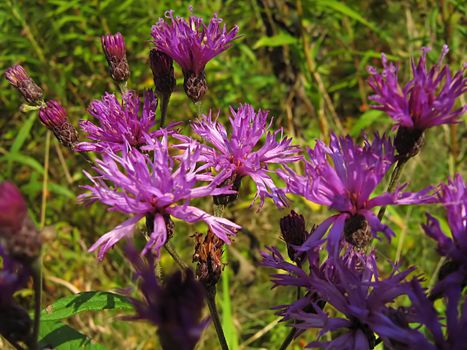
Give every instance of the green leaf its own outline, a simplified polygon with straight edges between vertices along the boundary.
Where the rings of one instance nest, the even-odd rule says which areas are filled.
[[[325,0],[320,2],[319,0],[318,5],[332,9],[344,15],[354,19],[359,22],[376,32],[378,32],[378,28],[373,24],[368,21],[357,12],[343,3],[341,2],[330,0]]]
[[[33,125],[37,115],[37,113],[30,113],[30,115],[28,119],[24,122],[17,135],[11,147],[10,151],[13,153],[18,153],[27,138],[30,134],[30,131]]]
[[[286,33],[281,33],[270,37],[264,36],[262,37],[254,44],[253,49],[256,49],[262,47],[274,47],[286,45],[291,44],[296,44],[298,41],[298,39]]]
[[[388,121],[389,124],[391,122],[385,119],[389,118],[386,114],[378,110],[374,110],[370,109],[361,115],[352,127],[349,134],[353,137],[359,136],[362,130],[375,123],[378,121]]]
[[[42,165],[35,159],[29,156],[24,155],[20,153],[15,153],[11,152],[6,154],[0,158],[0,162],[3,161],[8,161],[17,162],[28,166],[36,170],[40,173],[42,174],[44,173],[44,169]]]
[[[39,344],[41,349],[47,347],[52,348],[55,350],[74,350],[78,349],[91,350],[107,350],[104,346],[97,344],[91,342],[91,339],[65,324],[58,321],[49,321],[40,323]]]
[[[46,321],[61,320],[72,316],[84,311],[98,311],[106,309],[119,310],[132,310],[133,308],[127,297],[109,292],[105,292],[93,291],[91,292],[84,292],[69,296],[58,300],[44,310],[41,315],[41,320]]]
[[[230,296],[229,277],[230,269],[226,269],[222,275],[223,294],[222,303],[222,327],[224,331],[227,342],[231,350],[238,350],[239,346],[238,338],[234,323],[233,324],[232,309],[232,305]],[[226,249],[223,255],[224,264],[228,262],[228,253]]]

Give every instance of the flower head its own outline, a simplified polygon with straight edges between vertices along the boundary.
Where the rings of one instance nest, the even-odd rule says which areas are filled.
[[[87,199],[92,202],[97,200],[108,206],[112,210],[134,215],[132,217],[101,237],[90,249],[91,252],[100,248],[98,256],[101,260],[105,253],[123,237],[131,235],[138,221],[149,214],[153,219],[153,232],[150,232],[150,239],[143,252],[151,250],[157,254],[168,238],[166,216],[172,216],[190,223],[204,221],[217,236],[225,242],[229,242],[228,236],[234,234],[240,227],[227,219],[215,217],[198,208],[188,205],[191,199],[233,192],[225,187],[217,188],[221,180],[220,176],[213,178],[206,174],[200,174],[201,168],[197,167],[200,157],[200,148],[189,148],[176,160],[169,153],[167,135],[160,141],[156,139],[151,146],[154,152],[153,159],[136,149],[124,150],[120,156],[109,150],[102,154],[102,160],[97,160],[96,170],[99,175],[94,177],[86,173],[93,183],[93,186],[84,186],[91,192],[82,195],[80,199]],[[211,181],[206,185],[200,186],[199,181]]]
[[[141,320],[147,320],[159,328],[157,332],[163,350],[175,349],[186,350],[193,350],[209,320],[202,320],[202,311],[205,304],[204,300],[205,294],[201,283],[197,281],[190,270],[176,272],[165,279],[165,284],[161,285],[155,274],[154,258],[150,255],[147,256],[147,261],[143,260],[133,248],[126,248],[126,257],[132,264],[140,281],[140,288],[145,300],[130,298],[137,314],[130,319]]]
[[[27,213],[27,205],[20,191],[13,183],[5,181],[0,183],[0,237],[9,238],[16,232],[20,230]]]
[[[171,10],[166,12],[166,17],[172,22],[170,23],[162,18],[152,27],[152,35],[156,49],[168,55],[180,65],[183,71],[185,79],[184,87],[187,94],[194,102],[199,101],[204,95],[207,89],[207,85],[204,73],[205,66],[212,59],[219,54],[232,46],[231,41],[237,39],[238,26],[234,26],[230,31],[227,31],[226,26],[221,26],[222,19],[214,15],[207,26],[204,24],[203,19],[192,15],[187,20],[180,17],[174,17],[173,11]]]
[[[42,122],[48,129],[52,131],[61,144],[68,148],[72,148],[78,140],[78,132],[68,120],[66,111],[64,109],[58,102],[54,100],[49,100],[45,106],[40,109],[39,113],[39,117]]]
[[[442,230],[439,221],[429,214],[427,214],[427,222],[423,227],[427,235],[437,241],[437,249],[439,254],[448,258],[448,260],[440,271],[440,280],[432,292],[434,296],[454,286],[464,286],[467,282],[467,191],[466,186],[460,174],[457,174],[453,179],[449,179],[448,184],[441,184],[441,188],[438,195],[441,203],[445,206],[447,215],[448,223],[451,230],[451,237],[448,237]]]
[[[115,95],[106,93],[101,100],[94,100],[88,108],[88,112],[97,119],[99,124],[97,125],[87,120],[81,120],[80,125],[81,129],[87,134],[88,138],[97,142],[81,142],[74,148],[79,151],[89,151],[102,152],[107,149],[114,151],[119,151],[129,146],[138,148],[147,144],[147,137],[152,138],[162,136],[162,130],[150,131],[156,125],[155,116],[155,112],[158,102],[152,91],[148,90],[145,94],[141,113],[140,114],[141,106],[140,99],[136,92],[130,91],[123,94],[121,104]]]
[[[32,103],[38,103],[43,97],[43,91],[34,81],[28,74],[24,68],[20,65],[15,65],[5,70],[5,76],[9,83],[17,89],[23,96],[27,102]]]
[[[413,79],[402,88],[399,84],[397,74],[398,70],[394,64],[388,63],[384,53],[381,58],[384,68],[383,73],[379,74],[374,67],[369,67],[370,77],[368,81],[375,94],[370,98],[377,103],[373,108],[382,110],[389,114],[399,126],[417,129],[426,129],[438,125],[458,122],[460,117],[465,111],[466,106],[454,110],[456,99],[466,91],[467,85],[467,80],[464,76],[465,66],[453,76],[448,66],[442,66],[442,62],[448,51],[448,46],[444,45],[439,61],[429,71],[426,62],[427,48],[422,48],[422,54],[418,63],[412,62],[412,69]]]
[[[418,193],[402,193],[403,186],[397,189],[395,193],[386,193],[370,198],[372,194],[392,165],[395,160],[393,147],[389,139],[376,135],[372,143],[366,139],[362,147],[354,143],[350,137],[338,137],[333,134],[329,146],[318,140],[314,149],[308,149],[310,160],[305,160],[305,176],[296,175],[289,167],[284,171],[280,171],[280,175],[287,183],[287,191],[301,196],[316,203],[327,206],[331,209],[338,211],[338,214],[332,216],[319,225],[300,250],[307,250],[310,245],[322,238],[328,229],[332,226],[328,236],[328,250],[336,254],[339,249],[339,244],[344,233],[347,241],[358,248],[362,248],[366,246],[377,232],[383,232],[389,239],[393,234],[392,230],[378,219],[371,209],[378,206],[420,203],[434,201],[433,197],[426,194],[431,188],[424,189]]]
[[[213,148],[203,147],[202,153],[208,166],[212,166],[218,171],[223,170],[226,178],[231,177],[251,177],[257,187],[256,198],[260,197],[262,206],[265,197],[271,197],[278,206],[287,206],[287,200],[282,190],[277,187],[269,175],[270,171],[267,167],[271,164],[285,164],[301,159],[299,147],[291,145],[293,139],[282,136],[282,129],[272,132],[268,131],[271,123],[267,124],[268,111],[258,110],[257,113],[251,105],[243,104],[236,110],[230,109],[231,115],[229,119],[232,127],[230,138],[225,128],[217,119],[213,120],[211,113],[204,115],[197,121],[192,124],[194,132],[213,146]],[[266,135],[265,143],[260,147],[260,139]]]
[[[130,72],[126,56],[126,49],[123,35],[120,32],[115,34],[108,34],[101,37],[102,48],[106,57],[109,67],[111,75],[114,80],[118,82],[123,82],[129,79]]]

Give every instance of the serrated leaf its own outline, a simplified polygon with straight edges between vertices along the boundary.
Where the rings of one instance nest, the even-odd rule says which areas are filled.
[[[55,350],[74,350],[78,349],[89,350],[106,350],[106,348],[99,344],[92,343],[91,339],[69,326],[59,321],[49,321],[40,323],[39,344],[41,349],[47,347],[52,348]]]
[[[254,44],[253,49],[256,49],[262,47],[274,47],[297,43],[298,39],[286,33],[281,33],[270,37],[266,36],[261,37],[258,41]]]
[[[94,291],[90,292],[84,292],[69,296],[58,300],[44,310],[41,315],[41,319],[45,321],[62,320],[84,311],[100,311],[105,309],[116,310],[131,310],[133,309],[132,305],[127,298],[121,295],[109,292],[99,292]]]

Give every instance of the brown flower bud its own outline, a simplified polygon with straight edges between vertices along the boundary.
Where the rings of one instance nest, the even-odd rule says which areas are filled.
[[[196,275],[199,281],[205,286],[208,291],[214,288],[220,278],[224,266],[221,260],[224,242],[220,239],[209,229],[206,235],[199,233],[197,233],[194,237],[196,241],[195,252],[193,256],[193,262],[197,262]]]
[[[309,236],[309,234],[306,230],[304,217],[298,214],[292,210],[290,214],[280,219],[280,223],[281,233],[283,238],[287,245],[288,254],[290,259],[298,264],[302,262],[305,254],[297,252],[293,246],[299,246],[303,244]]]
[[[46,106],[40,109],[39,114],[40,119],[47,128],[52,131],[61,144],[68,148],[72,149],[74,145],[78,140],[78,132],[68,120],[67,115],[64,109],[57,101],[52,100],[47,102]]]
[[[344,234],[346,241],[350,243],[359,249],[366,247],[371,241],[373,237],[369,223],[363,215],[358,214],[347,218],[344,224]]]
[[[113,79],[117,82],[123,82],[129,79],[130,73],[129,66],[127,60],[126,53],[126,49],[125,45],[124,38],[121,33],[117,33],[113,35],[109,34],[105,35],[101,37],[102,48],[106,57],[109,67],[110,73]]]
[[[421,149],[423,145],[424,141],[424,130],[404,127],[400,126],[398,130],[396,136],[394,140],[394,144],[396,149],[398,153],[398,160],[405,161],[417,155]]]
[[[184,89],[188,97],[195,103],[199,101],[203,98],[207,91],[208,87],[204,70],[200,74],[196,75],[195,73],[191,72],[184,72]]]
[[[42,90],[27,73],[24,68],[20,65],[15,65],[5,70],[5,76],[12,86],[14,86],[23,96],[28,103],[36,104],[43,99],[43,92]]]
[[[173,61],[171,57],[162,52],[155,49],[150,50],[150,66],[153,73],[153,77],[155,86],[155,90],[158,97],[166,96],[170,96],[174,90],[176,85],[176,82],[174,74]]]

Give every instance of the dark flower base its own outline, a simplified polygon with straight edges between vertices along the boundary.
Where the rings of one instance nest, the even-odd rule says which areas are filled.
[[[398,131],[395,138],[394,143],[396,149],[398,153],[398,159],[401,161],[405,161],[413,157],[418,154],[424,143],[424,130],[404,127],[399,127]]]
[[[238,192],[240,188],[242,179],[242,176],[235,174],[230,177],[224,181],[223,181],[219,187],[224,187],[228,185],[232,185],[232,189],[236,191],[237,191],[237,193],[224,195],[213,196],[213,200],[215,205],[227,205],[235,201],[238,197]]]
[[[204,71],[197,75],[192,72],[184,72],[184,89],[188,97],[195,103],[199,101],[203,98],[206,93],[208,89],[207,81],[206,80],[205,73]]]
[[[344,226],[344,233],[346,241],[356,247],[360,249],[366,247],[370,243],[372,239],[371,228],[368,222],[364,216],[358,214],[346,219]]]

